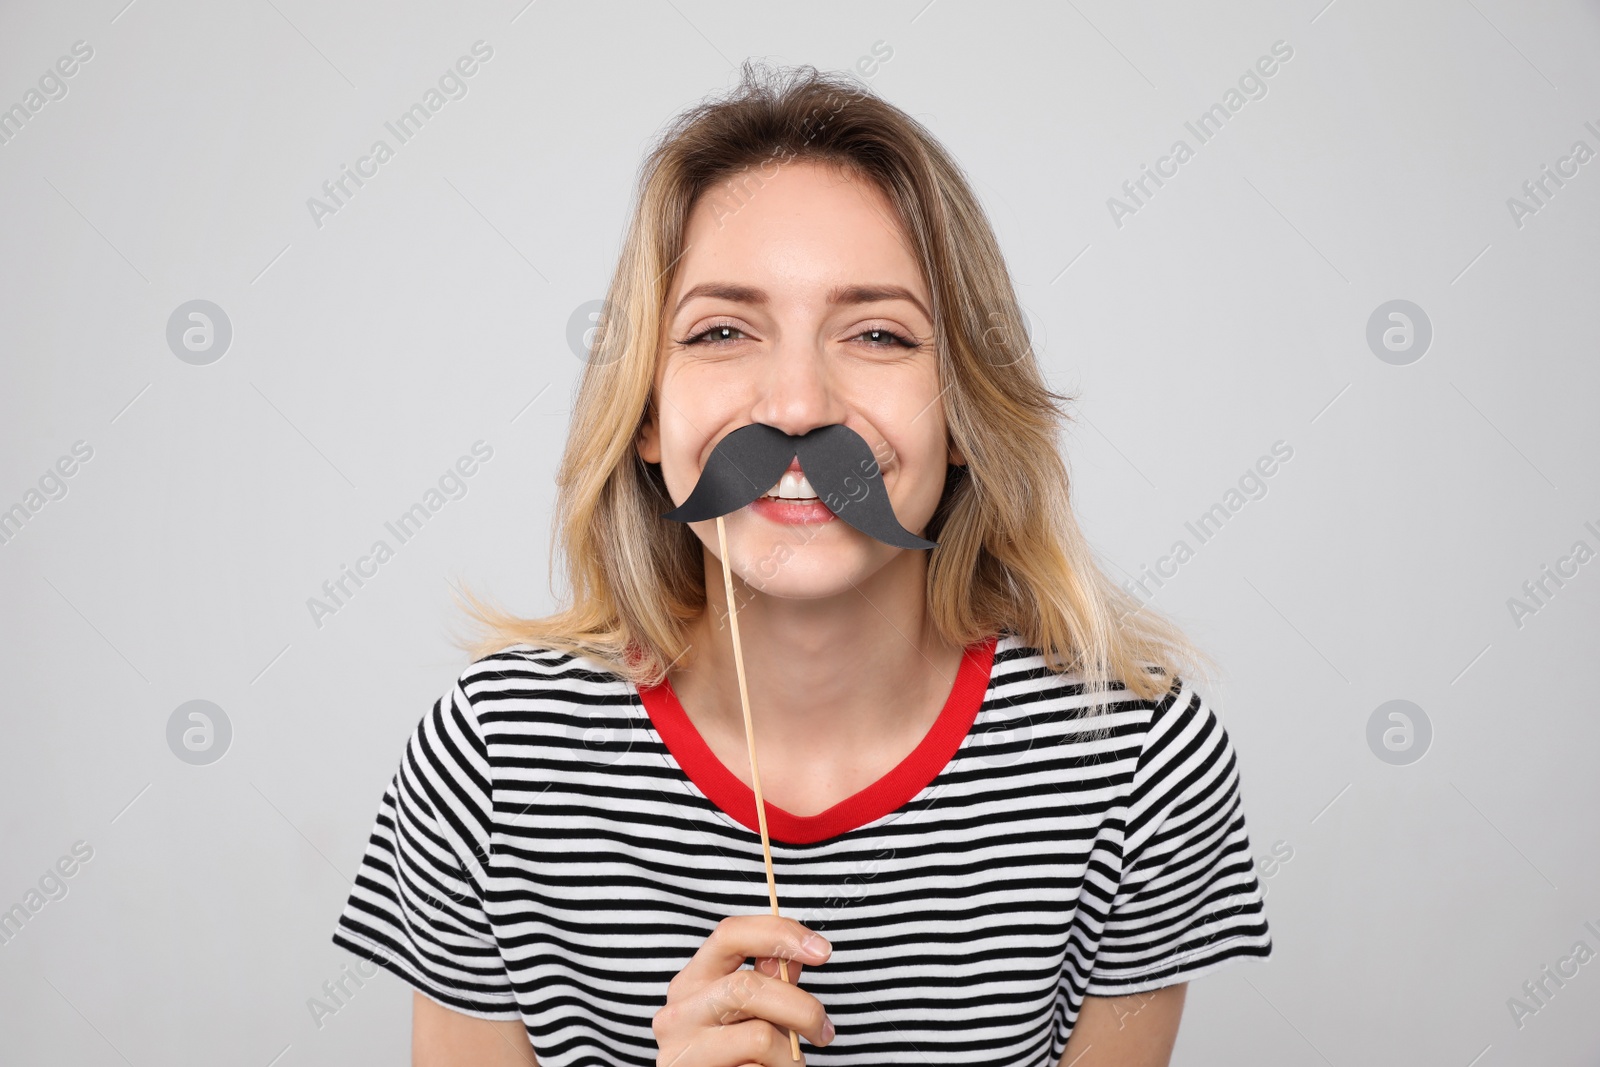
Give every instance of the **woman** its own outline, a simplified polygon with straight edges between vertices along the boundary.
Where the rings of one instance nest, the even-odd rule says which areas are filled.
[[[1100,571],[1072,515],[1056,439],[1065,399],[1045,388],[992,230],[960,171],[922,125],[848,80],[805,68],[763,80],[747,63],[738,92],[683,114],[646,161],[632,223],[577,399],[559,477],[557,532],[569,568],[570,606],[550,618],[523,621],[468,597],[484,632],[473,662],[417,726],[388,791],[334,941],[398,974],[414,987],[414,1063],[789,1065],[791,1028],[804,1039],[806,1062],[838,1064],[1167,1064],[1189,978],[1272,948],[1244,825],[1236,757],[1226,732],[1188,680],[1202,658],[1174,627],[1138,605]],[[725,532],[782,917],[770,915],[715,519],[680,524],[660,517],[690,496],[721,440],[752,422],[795,436],[842,424],[868,443],[897,522],[938,547],[897,549],[841,521],[794,464],[762,498],[725,516]]]

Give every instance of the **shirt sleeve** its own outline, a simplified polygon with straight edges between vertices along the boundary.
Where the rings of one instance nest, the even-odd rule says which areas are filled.
[[[1270,957],[1272,945],[1264,908],[1264,896],[1253,865],[1244,816],[1237,757],[1226,729],[1200,696],[1180,678],[1156,708],[1139,757],[1126,807],[1122,872],[1085,993],[1100,996],[1120,996],[1176,984],[1204,975],[1235,957]]]
[[[465,1014],[490,1019],[520,1018],[511,984],[484,907],[491,841],[492,789],[487,749],[461,679],[419,722],[407,742],[398,768],[386,789],[351,893],[333,932],[333,942],[390,971],[438,1003]]]

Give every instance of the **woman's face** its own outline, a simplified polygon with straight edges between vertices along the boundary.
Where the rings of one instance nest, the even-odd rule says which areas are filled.
[[[891,204],[872,183],[808,161],[749,170],[703,195],[687,221],[684,253],[665,306],[655,382],[655,409],[636,442],[641,458],[660,465],[673,502],[682,504],[697,483],[708,455],[724,435],[755,421],[795,435],[838,422],[852,428],[872,448],[895,515],[905,529],[921,535],[939,502],[949,464],[962,459],[947,443],[927,287]],[[907,551],[883,544],[842,521],[787,523],[758,502],[724,516],[731,567],[744,581],[773,596],[813,599],[845,593]],[[690,524],[712,555],[721,559],[714,519]]]

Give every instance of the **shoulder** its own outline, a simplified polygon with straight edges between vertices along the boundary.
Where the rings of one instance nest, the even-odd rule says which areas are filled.
[[[568,733],[573,722],[593,716],[597,709],[630,705],[638,701],[637,692],[628,680],[591,658],[562,649],[518,642],[474,660],[460,671],[442,705],[452,705],[478,736],[491,743],[497,735],[547,732],[540,724],[555,724],[558,733]]]
[[[1176,678],[1168,692],[1150,707],[1127,800],[1130,850],[1136,854],[1141,842],[1163,825],[1176,828],[1172,832],[1242,821],[1241,774],[1236,749],[1223,721],[1202,694],[1184,678]]]
[[[1024,739],[1027,749],[1053,768],[1059,764],[1075,787],[1092,785],[1099,802],[1123,823],[1129,856],[1137,855],[1160,826],[1207,826],[1234,818],[1240,803],[1240,775],[1237,754],[1225,725],[1195,684],[1183,675],[1161,674],[1162,681],[1149,696],[1141,696],[1120,681],[1100,693],[1088,686],[1080,672],[1054,670],[1038,648],[1002,636],[997,648],[985,712],[1010,719],[1004,726],[990,727]]]
[[[627,685],[625,679],[590,658],[562,649],[519,642],[476,659],[460,672],[455,685],[474,706],[491,705],[507,697],[576,694]]]
[[[1010,728],[1028,728],[1036,740],[1042,737],[1065,744],[1079,756],[1116,773],[1126,786],[1139,789],[1152,782],[1235,777],[1237,758],[1229,732],[1210,702],[1191,678],[1143,665],[1149,677],[1160,679],[1147,695],[1138,694],[1121,679],[1100,690],[1089,685],[1080,671],[1055,669],[1041,650],[1008,633],[1002,633],[997,642],[982,716],[988,721],[1010,720]]]
[[[1050,662],[1043,652],[1009,631],[997,637],[985,704],[998,708],[1026,709],[1030,713],[1047,713],[1079,722],[1084,730],[1141,743],[1172,716],[1190,714],[1204,706],[1203,700],[1186,679],[1161,672],[1146,664],[1147,675],[1160,679],[1150,695],[1140,695],[1121,677],[1105,687],[1090,686],[1081,670],[1061,670]]]
[[[1186,679],[1165,675],[1142,695],[1119,679],[1108,686],[1092,686],[1080,671],[1062,668],[1034,646],[1013,634],[1003,632],[996,642],[989,681],[969,742],[970,754],[982,758],[980,769],[988,775],[1002,768],[1012,774],[1046,774],[1058,788],[1070,780],[1075,791],[1092,787],[1100,801],[1109,805],[1127,799],[1140,777],[1165,764],[1163,740],[1177,723],[1206,709]]]

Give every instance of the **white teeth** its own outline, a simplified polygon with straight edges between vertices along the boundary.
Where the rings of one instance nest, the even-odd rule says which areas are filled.
[[[777,486],[770,490],[767,496],[785,499],[817,499],[817,495],[803,473],[797,473],[785,470]]]

